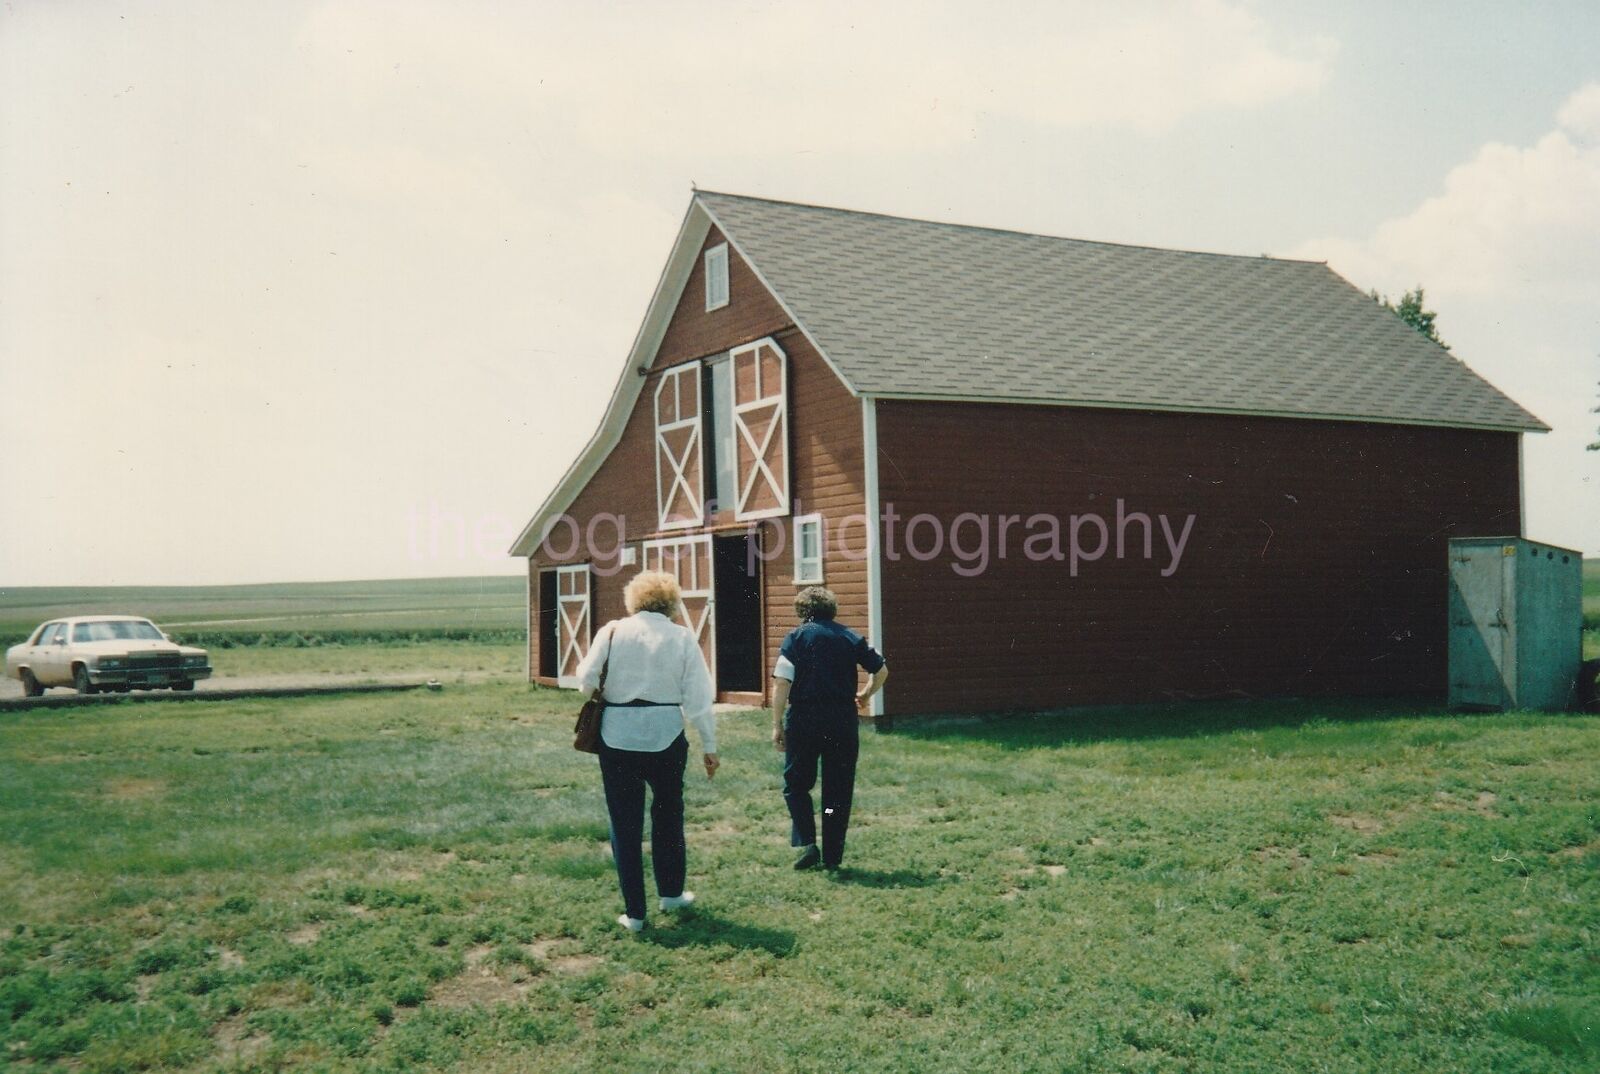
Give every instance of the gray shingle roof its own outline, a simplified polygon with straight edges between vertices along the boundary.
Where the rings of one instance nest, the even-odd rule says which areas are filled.
[[[921,221],[700,191],[696,196],[735,246],[751,262],[854,389],[867,394],[973,397],[1160,409],[1238,412],[1537,431],[1547,427],[1443,349],[1408,327],[1322,263],[1126,246]]]

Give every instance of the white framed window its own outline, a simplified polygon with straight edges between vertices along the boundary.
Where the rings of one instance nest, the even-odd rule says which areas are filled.
[[[823,553],[823,521],[821,513],[795,517],[793,533],[794,565],[794,583],[804,585],[821,584],[824,580]]]
[[[730,351],[729,359],[733,381],[734,470],[738,496],[734,506],[737,521],[784,516],[790,513],[788,415],[786,354],[770,336]]]
[[[705,294],[705,310],[709,312],[725,307],[729,304],[728,259],[728,248],[725,242],[708,249],[704,256]]]
[[[734,419],[732,363],[727,353],[705,360],[702,390],[704,409],[704,464],[708,514],[732,511],[736,509],[738,497],[735,469],[738,455]]]
[[[557,593],[555,642],[557,655],[558,686],[571,690],[578,685],[578,668],[587,653],[592,636],[590,584],[590,566],[586,563],[556,568]]]
[[[704,522],[704,464],[702,434],[702,363],[697,360],[667,370],[660,376],[655,391],[656,486],[659,529],[696,527]]]
[[[694,635],[709,669],[715,674],[716,658],[715,594],[712,536],[707,534],[687,537],[650,539],[643,542],[641,555],[643,569],[664,572],[675,576],[680,588],[678,621]]]

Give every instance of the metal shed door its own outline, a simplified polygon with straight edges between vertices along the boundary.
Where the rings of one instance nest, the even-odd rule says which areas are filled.
[[[682,596],[680,622],[694,634],[709,668],[715,676],[715,612],[712,540],[710,534],[679,539],[661,539],[644,542],[642,569],[661,571],[673,575],[678,581]]]
[[[1511,612],[1514,545],[1486,544],[1452,547],[1450,560],[1449,629],[1449,705],[1501,709],[1511,704],[1515,679],[1515,642]]]
[[[557,568],[557,591],[556,642],[558,685],[564,688],[577,688],[577,668],[587,653],[591,637],[591,614],[590,573],[588,564]]]

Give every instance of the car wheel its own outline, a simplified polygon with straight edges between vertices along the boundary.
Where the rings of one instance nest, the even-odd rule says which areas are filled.
[[[174,682],[171,688],[175,691],[192,691],[195,685],[193,681]]]
[[[38,697],[43,695],[45,689],[38,681],[31,671],[27,669],[23,669],[20,674],[21,681],[25,697]]]
[[[90,695],[98,692],[91,682],[85,665],[79,664],[73,667],[73,679],[74,687],[80,695]]]

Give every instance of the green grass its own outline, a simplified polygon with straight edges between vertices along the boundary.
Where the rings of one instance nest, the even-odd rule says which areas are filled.
[[[213,648],[210,653],[217,678],[272,676],[343,675],[400,675],[419,680],[431,678],[449,682],[464,676],[476,678],[491,676],[520,679],[526,674],[527,646],[521,639],[513,644],[497,644],[479,641],[434,641],[400,645],[334,644],[303,648],[276,646]]]
[[[7,715],[0,733],[0,1062],[81,1070],[572,1070],[1351,1071],[1592,1071],[1600,1060],[1600,919],[1600,718],[1550,715],[1446,717],[1414,709],[1305,704],[1206,705],[930,727],[865,738],[848,870],[836,877],[791,871],[774,755],[758,712],[723,716],[723,773],[688,782],[690,874],[701,908],[626,937],[611,922],[621,908],[606,856],[604,812],[594,762],[569,750],[571,696],[505,683],[418,694],[82,709]]]
[[[9,646],[47,618],[79,614],[131,614],[149,617],[179,636],[200,638],[213,643],[219,635],[230,634],[245,642],[319,632],[345,639],[407,637],[414,632],[436,636],[443,633],[525,631],[525,579],[516,576],[188,587],[0,587],[0,642]]]

